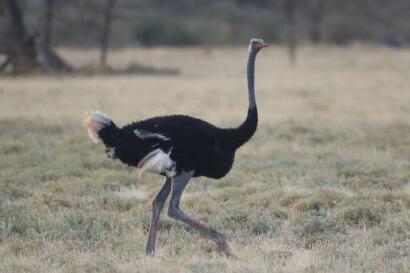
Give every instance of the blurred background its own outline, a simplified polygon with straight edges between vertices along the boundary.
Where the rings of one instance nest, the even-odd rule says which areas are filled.
[[[99,61],[94,64],[108,72],[107,56],[110,50],[128,47],[156,47],[160,46],[173,47],[195,46],[204,47],[243,45],[247,43],[250,37],[262,37],[270,43],[287,46],[290,62],[295,64],[297,48],[302,45],[326,45],[347,46],[356,42],[375,44],[397,48],[408,47],[410,43],[410,2],[405,0],[386,1],[380,0],[348,0],[342,1],[330,0],[182,0],[0,0],[0,36],[1,72],[23,73],[35,70],[66,72],[73,72],[73,61],[56,53],[55,49],[63,47],[100,49]]]

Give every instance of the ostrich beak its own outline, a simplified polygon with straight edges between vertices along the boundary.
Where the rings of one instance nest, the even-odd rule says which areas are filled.
[[[260,49],[269,46],[265,43],[260,43],[256,45],[257,49]]]

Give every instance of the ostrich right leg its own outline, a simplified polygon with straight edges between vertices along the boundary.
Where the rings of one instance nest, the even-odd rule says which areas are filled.
[[[181,221],[189,225],[195,229],[199,231],[205,236],[210,238],[215,241],[218,247],[218,250],[223,252],[226,256],[236,258],[236,257],[232,252],[226,240],[225,236],[211,228],[207,225],[193,219],[183,212],[179,207],[180,199],[185,188],[192,176],[194,172],[184,172],[177,176],[172,179],[172,191],[168,211],[168,215],[173,218]]]
[[[171,179],[169,178],[165,178],[164,183],[160,191],[155,198],[152,203],[152,217],[150,227],[148,240],[146,248],[146,254],[153,256],[155,252],[156,236],[158,228],[159,221],[159,217],[162,210],[165,202],[170,192],[171,186]]]

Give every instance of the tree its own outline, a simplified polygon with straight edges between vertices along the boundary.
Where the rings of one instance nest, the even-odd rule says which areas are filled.
[[[55,0],[45,0],[46,7],[45,10],[45,19],[44,26],[43,31],[44,29],[43,38],[43,45],[47,47],[50,47],[52,42],[52,26],[54,15],[54,4]]]
[[[9,15],[8,20],[8,40],[4,46],[4,53],[6,56],[5,62],[0,67],[2,71],[11,64],[13,72],[19,73],[23,73],[38,67],[36,59],[37,57],[37,53],[35,47],[36,38],[37,34],[28,35],[25,28],[24,19],[17,1],[13,0],[5,0],[4,7],[5,12]]]
[[[100,62],[100,66],[103,68],[107,66],[107,52],[109,43],[109,39],[111,31],[112,16],[114,7],[116,0],[107,0],[107,1],[104,8],[103,19],[103,28],[101,42]]]
[[[6,55],[6,59],[0,66],[0,72],[10,66],[13,73],[20,74],[32,72],[38,70],[45,72],[72,72],[71,66],[66,63],[58,54],[54,52],[50,46],[51,37],[52,7],[53,0],[46,0],[46,22],[44,26],[43,34],[46,38],[40,39],[41,35],[37,32],[29,34],[26,29],[24,18],[17,0],[5,0],[3,2],[5,13],[8,17],[7,40],[1,51]]]
[[[311,41],[313,44],[317,44],[321,42],[322,40],[322,33],[323,21],[326,9],[326,2],[323,0],[311,0],[307,3],[309,4],[308,10],[309,14],[309,24],[310,22],[308,33],[309,33],[309,37]]]
[[[295,16],[297,5],[297,0],[284,0],[284,5],[283,5],[285,17],[287,31],[286,32],[286,39],[288,47],[289,56],[289,60],[291,64],[295,64],[296,60],[296,23],[295,19],[296,15]]]

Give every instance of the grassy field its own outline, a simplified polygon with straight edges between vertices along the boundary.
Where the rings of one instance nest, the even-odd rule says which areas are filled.
[[[204,119],[220,126],[236,126],[245,118],[247,103],[245,69],[247,49],[125,50],[111,53],[110,60],[113,66],[121,68],[134,61],[158,67],[181,69],[178,76],[120,76],[0,78],[0,272],[292,272],[408,272],[410,262],[410,51],[358,46],[346,49],[334,48],[301,48],[298,64],[295,68],[289,67],[284,49],[275,47],[263,50],[257,59],[256,86],[260,121],[258,131],[252,140],[237,153],[236,161],[230,174],[219,181],[202,178],[191,181],[180,205],[190,214],[226,234],[239,260],[231,260],[219,255],[213,243],[187,227],[163,214],[161,219],[156,258],[145,257],[145,247],[153,197],[163,184],[160,177],[147,174],[138,180],[136,171],[106,158],[103,146],[92,144],[81,125],[82,114],[87,110],[100,110],[109,114],[119,124],[146,117],[171,113],[186,113]],[[97,60],[96,51],[67,50],[61,53],[78,66]]]

